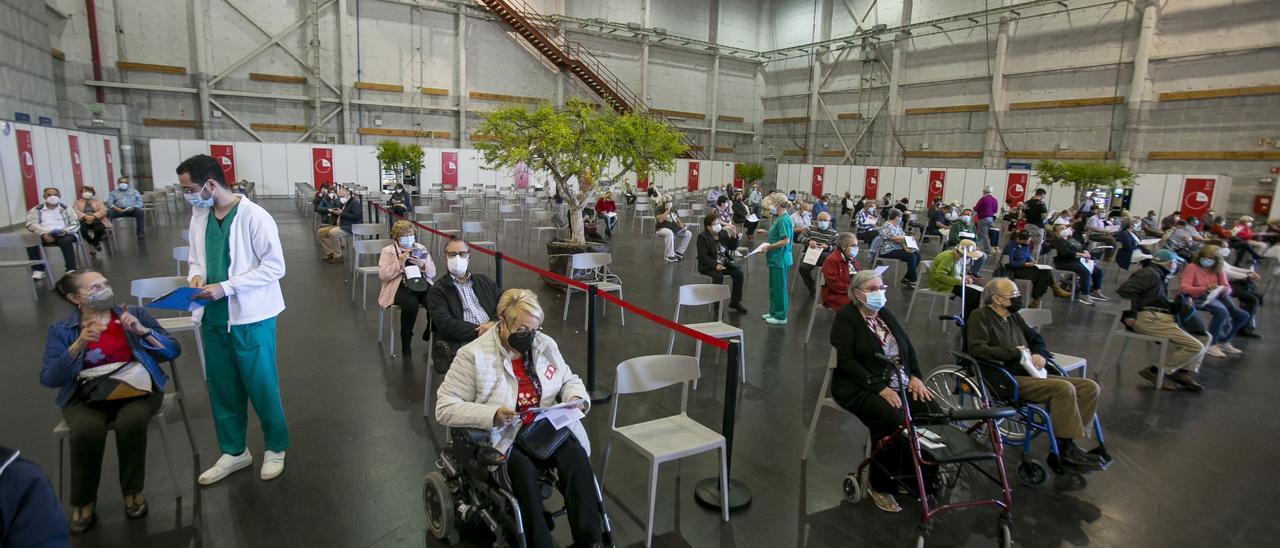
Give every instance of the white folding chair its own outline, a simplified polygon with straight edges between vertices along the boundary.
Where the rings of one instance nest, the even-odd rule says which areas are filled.
[[[853,417],[853,414],[838,404],[830,395],[830,389],[834,371],[837,365],[837,352],[834,348],[830,351],[824,378],[818,394],[818,399],[815,405],[812,417],[804,445],[802,456],[802,461],[806,460],[811,453],[815,433],[823,408],[829,408]]]
[[[1122,322],[1124,310],[1113,310],[1114,318],[1111,326],[1102,348],[1102,356],[1107,357],[1112,356],[1109,352],[1113,339],[1121,338],[1121,346],[1119,352],[1115,353],[1115,364],[1119,367],[1130,340],[1143,341],[1150,344],[1155,344],[1159,347],[1158,360],[1154,365],[1157,370],[1156,378],[1154,382],[1154,389],[1159,390],[1163,383],[1165,373],[1164,367],[1171,342],[1168,338],[1145,335],[1129,330]],[[1151,356],[1150,351],[1146,355]]]
[[[710,322],[683,324],[685,327],[718,339],[728,339],[737,338],[741,340],[739,356],[740,382],[746,383],[745,336],[741,328],[723,322],[725,306],[731,295],[730,287],[723,284],[689,284],[678,287],[678,301],[672,321],[679,324],[681,307],[688,306],[715,305],[718,320]],[[669,339],[668,354],[673,354],[676,334],[673,330]],[[700,363],[702,342],[699,340],[695,342],[695,358]],[[696,380],[693,387],[697,388]]]
[[[632,223],[633,227],[638,220],[640,226],[640,230],[643,231],[646,222],[652,222],[656,225],[656,218],[653,213],[652,205],[648,203],[638,203],[633,207]]]
[[[921,297],[928,297],[930,301],[930,307],[926,321],[926,325],[935,318],[934,313],[937,301],[941,299],[944,305],[943,313],[948,314],[953,293],[933,290],[927,287],[933,260],[928,260],[920,262],[919,277],[919,282],[910,299],[907,313],[903,321],[904,325],[909,323],[916,301]],[[948,322],[944,321],[942,330],[947,331]]]
[[[132,280],[130,286],[130,294],[137,299],[137,306],[143,306],[147,302],[157,299],[178,288],[187,286],[188,282],[186,276],[180,276],[143,278]],[[205,360],[203,350],[203,342],[199,327],[194,321],[193,317],[189,313],[171,317],[156,317],[157,321],[164,329],[172,334],[183,332],[191,332],[195,340],[196,350],[201,364],[202,376],[205,370]]]
[[[345,249],[350,252],[353,248],[353,242],[358,240],[375,239],[381,239],[386,237],[388,228],[386,225],[378,223],[361,223],[351,225],[351,233],[344,240],[343,244]],[[344,253],[344,258],[350,258],[348,254]]]
[[[1087,360],[1081,357],[1053,352],[1054,360],[1058,366],[1064,373],[1069,375],[1073,371],[1078,370],[1080,378],[1087,378]],[[1045,308],[1036,309],[1022,308],[1019,313],[1028,326],[1040,332],[1042,328],[1052,324],[1052,310]]]
[[[681,459],[718,449],[720,457],[721,507],[723,521],[729,522],[727,451],[725,437],[687,416],[690,381],[696,381],[700,375],[696,358],[687,356],[657,355],[630,359],[618,364],[610,422],[611,433],[605,448],[600,474],[601,491],[603,491],[610,454],[615,436],[642,454],[649,462],[648,503],[645,547],[651,546],[652,539],[658,470],[661,463]],[[656,391],[679,383],[682,389],[680,414],[618,427],[617,420],[621,396]]]
[[[903,262],[899,259],[883,258],[880,257],[881,241],[881,236],[876,236],[872,241],[869,247],[870,259],[868,263],[872,267],[884,265],[889,267],[882,279],[888,287],[892,287],[898,270],[898,266]]]
[[[387,246],[393,244],[393,240],[385,239],[379,240],[359,240],[353,242],[353,271],[351,299],[354,303],[355,297],[356,276],[360,277],[362,284],[361,296],[362,310],[367,310],[367,289],[369,276],[378,276],[379,267],[376,263],[371,266],[364,266],[362,258],[372,256],[376,257],[381,254],[381,250]]]
[[[612,262],[612,256],[608,253],[577,253],[570,257],[571,267],[570,278],[578,271],[585,271],[590,273],[591,278],[587,280],[582,280],[585,284],[595,286],[598,292],[616,292],[621,300],[623,293],[620,277],[610,272],[609,266]],[[587,292],[570,284],[565,284],[565,298],[563,316],[562,320],[566,321],[571,299],[574,292]],[[625,310],[620,309],[621,323],[625,327]],[[584,314],[584,329],[586,329],[589,314]],[[586,299],[585,307],[590,307],[590,300]],[[608,307],[602,307],[602,316],[604,311]]]
[[[489,240],[484,240],[478,239],[472,240],[470,235],[474,234],[483,236],[486,232],[483,222],[463,221],[461,229],[461,237],[467,240],[470,245],[475,246],[481,246],[492,249],[496,249],[496,242]]]
[[[501,204],[498,206],[499,218],[501,225],[499,237],[505,241],[507,237],[507,228],[515,223],[517,231],[517,246],[520,236],[520,226],[524,221],[519,216],[517,208],[514,204]]]
[[[820,269],[815,269],[816,273],[816,286],[814,298],[812,302],[808,325],[806,331],[805,344],[808,344],[818,310],[826,310],[834,315],[835,311],[823,306],[821,301],[822,289],[825,285],[825,279]]]
[[[189,246],[181,246],[172,248],[172,257],[176,263],[176,276],[182,276],[182,264],[188,262],[189,262],[189,254],[190,250]]]
[[[0,250],[8,249],[17,251],[22,258],[14,260],[0,260],[0,268],[21,268],[25,274],[28,269],[37,265],[43,265],[46,273],[50,273],[51,269],[44,251],[40,237],[28,231],[0,233]],[[37,247],[40,257],[36,259],[27,259],[26,250],[30,247]],[[33,300],[38,301],[39,295],[36,285],[37,281],[31,277]]]
[[[551,224],[551,216],[550,212],[536,210],[531,212],[530,217],[530,225],[526,229],[533,232],[535,237],[531,239],[526,239],[527,246],[531,241],[535,243],[541,243],[543,233],[550,233],[549,239],[554,238],[554,233],[558,229]]]

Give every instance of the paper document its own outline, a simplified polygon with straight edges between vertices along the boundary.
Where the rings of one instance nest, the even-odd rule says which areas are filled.
[[[414,265],[406,265],[404,268],[404,275],[406,279],[422,278],[421,270],[418,266]]]
[[[556,429],[561,429],[585,417],[581,411],[575,407],[572,408],[556,409],[542,413],[538,420],[544,419],[549,420]]]
[[[180,287],[173,290],[145,305],[148,308],[168,310],[188,311],[193,311],[202,307],[211,301],[194,299],[195,295],[203,291],[199,288],[187,287]]]
[[[818,247],[812,247],[807,249],[802,260],[803,264],[813,265],[817,265],[819,259],[823,250]]]
[[[1032,360],[1032,355],[1030,349],[1024,346],[1020,346],[1021,354],[1021,362],[1024,368],[1030,376],[1040,379],[1044,379],[1047,378],[1048,374],[1047,368],[1036,368]]]
[[[769,243],[762,243],[746,255],[744,258],[750,257],[754,255],[765,251],[769,247]]]
[[[611,211],[609,212],[602,213],[606,217],[616,217],[618,213]]]
[[[1080,259],[1081,264],[1091,273],[1093,272],[1094,268],[1094,261],[1089,259],[1081,258]]]
[[[573,401],[564,402],[548,407],[532,408],[522,411],[522,413],[542,413],[548,411],[576,407],[583,402],[580,400],[575,400]]]
[[[759,218],[754,214],[749,214],[746,218],[747,222],[758,222]]]
[[[1226,286],[1219,286],[1214,289],[1208,292],[1205,296],[1205,302],[1210,302],[1216,300],[1224,291]]]
[[[978,292],[980,292],[984,291],[984,287],[976,284],[966,284],[966,287]]]
[[[1139,245],[1145,247],[1158,244],[1161,240],[1158,238],[1151,238],[1147,239],[1143,239],[1139,241]]]
[[[1036,269],[1047,270],[1052,270],[1053,268],[1052,266],[1045,264],[1040,264],[1039,263],[1035,264]]]
[[[964,231],[959,232],[959,237],[963,238],[972,239],[976,237],[976,234],[972,232]]]
[[[919,247],[914,237],[910,236],[904,236],[905,246],[909,249],[915,250],[919,250]]]
[[[885,265],[881,266],[877,266],[875,269],[875,273],[879,276],[883,276],[884,272],[888,270],[891,267],[888,265]]]

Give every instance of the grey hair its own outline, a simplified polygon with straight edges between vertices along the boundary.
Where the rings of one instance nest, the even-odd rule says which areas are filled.
[[[982,303],[988,305],[993,304],[993,299],[1003,283],[1013,284],[1012,280],[1006,277],[997,277],[992,279],[984,286],[983,290]]]
[[[851,296],[853,291],[859,289],[874,279],[881,279],[881,276],[873,270],[861,270],[854,275],[850,281],[848,291]]]
[[[843,232],[838,234],[835,240],[836,246],[842,248],[849,247],[856,242],[856,237],[853,233],[847,232]]]

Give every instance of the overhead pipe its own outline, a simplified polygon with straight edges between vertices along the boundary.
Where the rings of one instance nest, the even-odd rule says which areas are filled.
[[[92,69],[94,80],[99,81],[103,80],[102,73],[101,56],[99,45],[98,29],[95,0],[85,0],[90,46]],[[95,98],[98,103],[105,103],[105,90],[101,87],[95,87]]]

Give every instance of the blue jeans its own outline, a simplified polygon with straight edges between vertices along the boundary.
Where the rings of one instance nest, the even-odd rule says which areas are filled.
[[[1228,295],[1223,294],[1213,301],[1203,302],[1197,307],[1212,314],[1208,330],[1212,338],[1211,344],[1229,343],[1239,330],[1249,325],[1251,317],[1249,313],[1240,308],[1232,301]]]
[[[895,259],[903,261],[907,267],[907,271],[902,280],[914,283],[917,282],[917,266],[920,261],[920,254],[907,251],[903,249],[898,249],[890,252],[881,253],[880,257],[888,259]]]
[[[1103,270],[1100,263],[1096,264],[1091,274],[1083,264],[1077,260],[1073,260],[1068,262],[1055,262],[1054,267],[1059,270],[1069,271],[1076,274],[1077,285],[1079,290],[1082,294],[1088,294],[1101,288],[1103,283]]]

